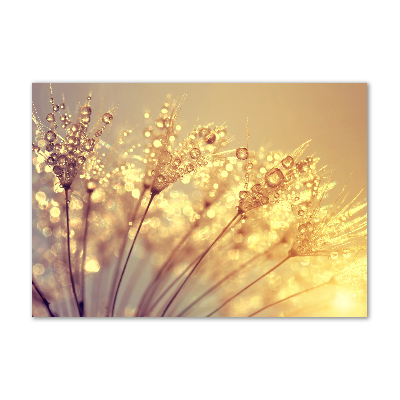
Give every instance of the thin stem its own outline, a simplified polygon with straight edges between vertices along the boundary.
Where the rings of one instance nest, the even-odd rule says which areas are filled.
[[[129,305],[134,301],[135,288],[139,281],[150,260],[149,257],[141,257],[135,269],[132,273],[127,283],[129,290],[125,290],[120,297],[123,304]],[[143,256],[146,254],[146,250],[143,248]]]
[[[248,285],[233,296],[226,301],[219,307],[209,314],[208,313],[207,317],[210,317],[219,310],[232,300],[238,296],[253,285],[272,272],[290,258],[292,256],[288,256],[271,269],[257,279]]]
[[[121,253],[119,257],[117,267],[116,265],[115,273],[113,277],[110,291],[111,291],[110,301],[111,303],[112,295],[114,292],[122,259],[122,258],[127,241],[129,236],[130,227],[128,224],[128,227],[124,240],[121,250]],[[133,224],[135,220],[140,206],[146,190],[145,186],[141,191],[137,202],[131,218],[129,222]]]
[[[176,253],[182,246],[186,241],[199,224],[197,219],[191,226],[185,235],[180,241],[177,246],[173,249],[169,256],[162,266],[157,274],[153,279],[144,293],[140,301],[137,314],[135,315],[139,316],[141,309],[149,303],[159,286],[159,280],[162,274],[168,272],[169,268],[172,264],[171,263],[172,258],[174,257]],[[146,308],[145,313],[148,312]]]
[[[223,278],[210,288],[194,301],[190,304],[182,311],[177,315],[177,317],[181,317],[190,309],[200,301],[234,275],[241,271],[248,266],[254,261],[269,251],[269,249],[265,252],[263,252],[256,255],[226,276]]]
[[[83,316],[76,293],[74,280],[72,271],[71,260],[70,239],[69,215],[69,207],[68,192],[69,188],[65,188],[66,201],[66,205],[67,227],[67,239],[68,255],[69,267],[71,282],[73,293],[77,307],[79,312],[79,316],[81,317]]]
[[[93,190],[88,189],[89,198],[88,199],[88,203],[86,211],[85,229],[84,233],[83,244],[82,261],[81,266],[81,276],[82,298],[81,306],[82,310],[82,314],[84,317],[85,313],[85,308],[84,310],[85,304],[85,272],[84,274],[85,266],[86,255],[87,245],[87,240],[89,225],[89,217],[91,202],[91,195],[93,191]]]
[[[200,256],[193,261],[192,261],[184,271],[174,279],[174,280],[161,294],[157,299],[151,306],[147,308],[143,314],[146,315],[150,313],[158,304],[162,299],[169,291],[184,275],[194,264],[199,258]]]
[[[162,317],[164,316],[170,306],[181,290],[185,284],[192,275],[200,263],[207,254],[211,249],[225,233],[236,219],[237,219],[238,216],[242,216],[240,212],[238,212],[228,224],[214,241],[202,255],[191,271],[182,284],[178,290],[172,298],[165,309],[162,315]]]
[[[268,308],[278,304],[289,299],[297,296],[310,291],[321,287],[326,285],[331,282],[326,282],[326,283],[307,289],[292,295],[273,303],[268,305],[253,313],[248,316],[248,317],[252,317],[257,314],[263,311]]]
[[[55,316],[51,310],[50,308],[50,304],[42,294],[36,285],[33,279],[32,280],[32,284],[35,289],[41,298],[49,313],[51,317],[55,317]]]
[[[135,236],[129,252],[124,266],[119,280],[114,298],[112,307],[111,316],[113,316],[117,297],[121,283],[123,277],[131,254],[137,238],[140,231],[142,225],[152,201],[157,193],[151,193],[151,195],[147,206],[139,225]]]

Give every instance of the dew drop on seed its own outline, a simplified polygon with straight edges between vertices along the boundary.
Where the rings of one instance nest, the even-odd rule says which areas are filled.
[[[247,159],[249,154],[247,149],[245,148],[238,148],[236,151],[236,157],[240,160],[245,160]]]
[[[265,180],[266,184],[270,187],[276,187],[280,185],[283,182],[284,176],[281,170],[277,168],[275,168],[265,174]]]
[[[282,160],[282,164],[284,168],[288,169],[292,168],[292,167],[294,164],[294,160],[291,156],[287,156],[286,158]]]
[[[193,159],[197,159],[199,156],[200,158],[201,152],[198,148],[195,148],[190,151],[190,157]]]
[[[82,123],[87,125],[87,123],[88,125],[90,121],[90,117],[87,115],[86,115],[82,117],[81,120]]]
[[[46,120],[49,122],[54,122],[55,120],[54,114],[52,113],[50,113],[46,116]]]
[[[90,116],[91,114],[91,107],[89,106],[82,106],[80,112],[81,110],[81,114],[83,115],[87,115]]]
[[[248,193],[248,191],[240,191],[239,193],[239,197],[242,201],[243,200],[247,197]]]
[[[63,173],[63,169],[59,166],[58,165],[54,167],[53,170],[54,174],[58,176],[62,174]]]
[[[301,233],[305,233],[307,229],[306,225],[304,224],[300,224],[298,228],[298,231]]]
[[[53,105],[53,112],[57,112],[59,110],[59,106],[57,105]]]
[[[189,173],[193,171],[194,169],[194,168],[193,164],[188,164],[187,167],[187,172],[189,172]]]
[[[60,106],[61,109],[65,109],[65,103],[61,103]]]
[[[216,141],[216,137],[215,133],[212,132],[206,136],[205,139],[204,139],[207,144],[212,144]]]
[[[180,166],[181,162],[181,159],[179,158],[175,158],[173,161],[172,165],[176,168]]]
[[[256,184],[251,188],[252,192],[258,193],[261,192],[262,188],[262,185],[260,184]]]
[[[102,121],[106,124],[108,124],[112,122],[113,118],[112,114],[109,113],[105,113],[102,118]]]
[[[52,155],[48,157],[46,161],[47,165],[52,166],[56,164],[57,162],[57,156],[53,154]]]
[[[337,252],[331,252],[330,257],[332,259],[337,259],[339,255],[338,254]]]
[[[52,143],[47,143],[46,146],[46,151],[48,152],[52,152],[54,148],[54,144]]]
[[[61,167],[62,166],[66,165],[67,161],[67,157],[64,155],[60,155],[58,158],[58,163]]]
[[[48,131],[45,136],[45,140],[49,142],[54,142],[56,138],[56,134],[52,131]]]

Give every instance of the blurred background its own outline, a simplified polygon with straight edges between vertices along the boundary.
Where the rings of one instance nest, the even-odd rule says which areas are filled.
[[[185,135],[196,124],[205,124],[212,122],[218,124],[227,123],[228,132],[237,139],[230,147],[246,146],[245,125],[248,117],[250,135],[249,144],[250,150],[257,150],[262,144],[273,150],[292,151],[305,141],[312,139],[308,153],[321,158],[319,166],[327,165],[329,170],[333,170],[333,179],[339,184],[331,192],[331,196],[339,193],[353,171],[347,190],[351,196],[355,196],[360,190],[365,189],[363,197],[367,197],[367,84],[360,83],[167,83],[54,83],[52,87],[56,104],[60,104],[64,93],[66,104],[71,107],[84,102],[90,90],[92,91],[92,107],[95,116],[99,109],[105,111],[112,105],[119,104],[112,131],[116,134],[125,127],[142,129],[145,125],[144,112],[150,112],[151,117],[155,117],[159,112],[168,94],[180,99],[183,94],[187,95],[178,121]],[[33,103],[42,117],[52,110],[49,103],[50,92],[48,83],[34,83],[32,93]]]

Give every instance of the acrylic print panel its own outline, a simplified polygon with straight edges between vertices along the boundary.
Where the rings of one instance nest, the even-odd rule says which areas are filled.
[[[33,121],[32,188],[33,226],[32,315],[38,317],[367,317],[367,84],[217,84],[85,84],[54,84],[33,84]]]

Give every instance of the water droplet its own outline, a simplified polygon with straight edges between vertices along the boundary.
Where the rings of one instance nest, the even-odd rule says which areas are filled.
[[[59,154],[62,152],[63,148],[64,147],[60,144],[56,144],[54,148],[54,151]]]
[[[216,137],[215,133],[212,132],[210,133],[206,136],[205,137],[204,139],[207,144],[211,144],[215,143],[216,139]]]
[[[78,162],[80,165],[84,164],[84,163],[86,160],[87,159],[83,156],[79,156],[78,158]]]
[[[65,166],[67,162],[67,157],[64,155],[60,155],[58,158],[58,165],[63,166]]]
[[[339,255],[337,252],[333,252],[330,254],[330,258],[333,259],[337,259]]]
[[[250,161],[246,166],[246,170],[249,171],[253,168],[253,165]]]
[[[236,151],[236,157],[241,160],[245,160],[247,159],[249,154],[247,149],[245,148],[238,148]]]
[[[167,180],[165,176],[161,174],[159,174],[156,179],[156,183],[160,185],[163,185],[167,183]]]
[[[53,151],[54,147],[54,143],[47,143],[46,146],[46,151],[51,152]]]
[[[32,143],[32,151],[36,151],[40,150],[39,146],[35,145],[36,144]]]
[[[275,168],[265,174],[265,180],[266,184],[270,187],[276,187],[280,185],[283,182],[284,176],[281,170],[277,168]]]
[[[253,192],[257,193],[261,192],[262,188],[262,185],[260,184],[255,184],[251,189]]]
[[[187,172],[189,173],[193,171],[194,169],[194,168],[193,164],[188,164],[186,168]]]
[[[49,156],[46,161],[47,165],[51,166],[56,164],[57,162],[57,156],[54,154],[53,154]]]
[[[102,118],[102,121],[106,124],[110,124],[113,119],[113,118],[112,114],[108,113],[105,113]]]
[[[209,128],[205,127],[203,128],[198,132],[198,135],[201,139],[201,137],[205,136],[205,141],[208,134],[209,134],[211,130]]]
[[[239,197],[242,201],[243,200],[247,197],[248,193],[248,191],[240,191],[239,193]]]
[[[71,131],[74,133],[78,132],[78,128],[79,129],[77,124],[73,124],[71,127]]]
[[[304,214],[304,210],[299,210],[298,213],[299,216],[303,216]]]
[[[46,120],[49,122],[53,122],[55,121],[55,117],[53,113],[49,113],[46,117]]]
[[[198,148],[194,148],[190,151],[190,155],[192,159],[196,159],[201,156],[201,152]]]
[[[82,115],[86,115],[90,116],[92,111],[90,106],[82,106],[80,111]]]
[[[306,224],[300,224],[298,228],[298,231],[301,233],[305,233],[307,230]]]
[[[53,112],[57,112],[59,110],[59,106],[57,105],[53,105]]]
[[[293,164],[294,164],[294,160],[291,156],[287,156],[286,158],[282,160],[282,164],[284,168],[288,169],[292,168]]]
[[[90,117],[88,115],[84,115],[86,116],[81,117],[81,122],[86,125],[88,125],[90,121]]]
[[[181,159],[179,158],[175,158],[172,164],[174,168],[175,167],[176,168],[180,166],[181,162]]]
[[[65,109],[65,103],[61,103],[60,106],[61,109]]]
[[[88,139],[85,141],[81,141],[81,147],[83,151],[90,152],[93,150],[95,142],[94,143],[94,139]]]
[[[45,136],[45,140],[49,142],[54,142],[56,139],[56,134],[51,130],[47,132]]]
[[[56,165],[53,169],[54,174],[58,176],[62,175],[63,173],[63,168],[59,167],[61,166]]]
[[[312,164],[313,162],[313,158],[310,156],[309,155],[306,159],[306,160],[308,164]]]

